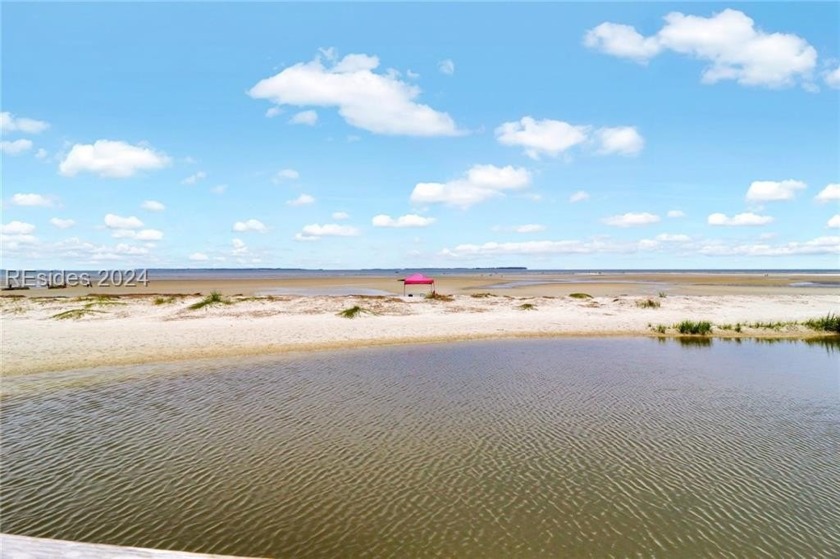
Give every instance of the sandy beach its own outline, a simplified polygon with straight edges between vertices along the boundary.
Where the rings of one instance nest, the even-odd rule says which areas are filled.
[[[392,277],[346,277],[251,280],[154,282],[145,287],[104,290],[77,288],[5,292],[1,299],[3,372],[5,376],[106,365],[121,365],[403,343],[422,343],[509,337],[659,335],[677,335],[672,325],[683,320],[707,320],[716,325],[711,335],[754,337],[808,337],[821,335],[801,325],[753,326],[757,323],[783,323],[806,320],[840,312],[840,287],[811,287],[826,280],[826,276],[722,274],[605,274],[581,278],[510,275],[445,277],[438,281],[438,292],[450,300],[427,300],[425,287],[412,288],[410,297],[402,295],[402,284]],[[198,309],[189,309],[213,290],[221,292],[225,301]],[[350,320],[338,313],[358,305],[363,311]],[[372,292],[378,295],[329,295],[323,293]],[[572,293],[584,293],[592,297],[574,298]]]

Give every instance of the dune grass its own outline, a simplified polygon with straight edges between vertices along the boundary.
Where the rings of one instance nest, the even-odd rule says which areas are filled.
[[[208,306],[220,304],[230,304],[230,301],[223,298],[221,292],[217,291],[212,291],[210,294],[200,301],[199,301],[187,307],[191,310],[197,310]]]
[[[645,299],[636,301],[636,305],[641,308],[660,308],[661,304],[659,301],[649,297]]]
[[[57,314],[53,315],[51,318],[59,320],[74,319],[79,319],[90,314],[100,314],[105,312],[103,311],[99,311],[86,306],[85,308],[67,310]]]
[[[442,294],[436,292],[432,292],[426,295],[426,299],[440,301],[445,302],[449,302],[454,301],[454,297],[450,295]]]
[[[170,296],[166,297],[159,296],[154,299],[154,305],[161,305],[170,304],[174,302],[175,301],[175,297],[174,296]]]
[[[589,299],[593,298],[592,295],[585,293],[575,292],[577,293],[573,293],[569,294],[569,297],[577,299]]]
[[[535,305],[531,303],[524,303],[518,306],[519,310],[532,311],[537,309],[536,305]]]
[[[674,326],[680,334],[697,335],[707,335],[711,333],[712,325],[710,321],[697,321],[685,320]]]
[[[481,293],[476,293],[469,295],[473,298],[486,298],[495,297],[497,296],[493,294],[488,292],[479,292]]]
[[[804,325],[814,330],[828,332],[835,334],[840,334],[840,315],[832,313],[828,313],[826,316],[814,319],[810,319],[803,322]]]
[[[365,313],[370,313],[372,312],[357,305],[340,311],[337,315],[345,318],[352,319],[356,318],[360,316]]]

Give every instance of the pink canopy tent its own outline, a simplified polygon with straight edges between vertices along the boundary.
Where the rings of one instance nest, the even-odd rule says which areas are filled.
[[[404,296],[406,292],[405,286],[410,285],[431,285],[431,290],[434,294],[435,289],[434,286],[436,281],[432,278],[427,277],[419,273],[415,273],[401,280],[404,284]]]

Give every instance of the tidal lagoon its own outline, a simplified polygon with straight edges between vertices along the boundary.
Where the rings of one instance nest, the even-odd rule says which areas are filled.
[[[840,556],[840,405],[837,343],[717,341],[696,345],[646,338],[600,338],[485,341],[367,349],[159,366],[136,375],[87,372],[51,373],[4,379],[2,410],[2,529],[7,533],[99,543],[260,557],[451,557]]]

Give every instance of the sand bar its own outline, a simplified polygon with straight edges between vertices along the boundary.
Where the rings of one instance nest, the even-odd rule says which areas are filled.
[[[419,289],[413,297],[402,297],[402,286],[393,278],[336,278],[276,280],[274,284],[242,282],[184,281],[175,287],[157,285],[120,297],[53,296],[58,290],[30,290],[25,297],[11,297],[8,291],[0,299],[2,315],[2,375],[6,376],[108,365],[123,365],[378,345],[514,337],[655,335],[654,326],[670,326],[682,320],[708,320],[717,326],[714,336],[773,337],[807,337],[820,335],[800,325],[787,325],[774,329],[750,327],[751,323],[801,321],[840,312],[840,287],[790,287],[791,282],[825,281],[825,277],[791,276],[724,277],[699,275],[670,278],[654,275],[588,278],[584,282],[533,283],[534,278],[513,276],[445,278],[437,289],[452,296],[450,301],[427,300]],[[274,288],[326,288],[330,286],[391,290],[391,296],[295,296],[252,297],[248,293]],[[193,310],[188,307],[215,288],[226,294],[224,303]],[[358,305],[365,310],[352,320],[338,315],[342,310]],[[593,298],[577,299],[568,296],[576,291],[591,294]],[[639,305],[650,298],[659,305],[653,309]],[[517,286],[488,289],[491,285],[520,282]],[[740,332],[718,326],[743,324]],[[154,295],[148,293],[193,294],[181,296]]]

